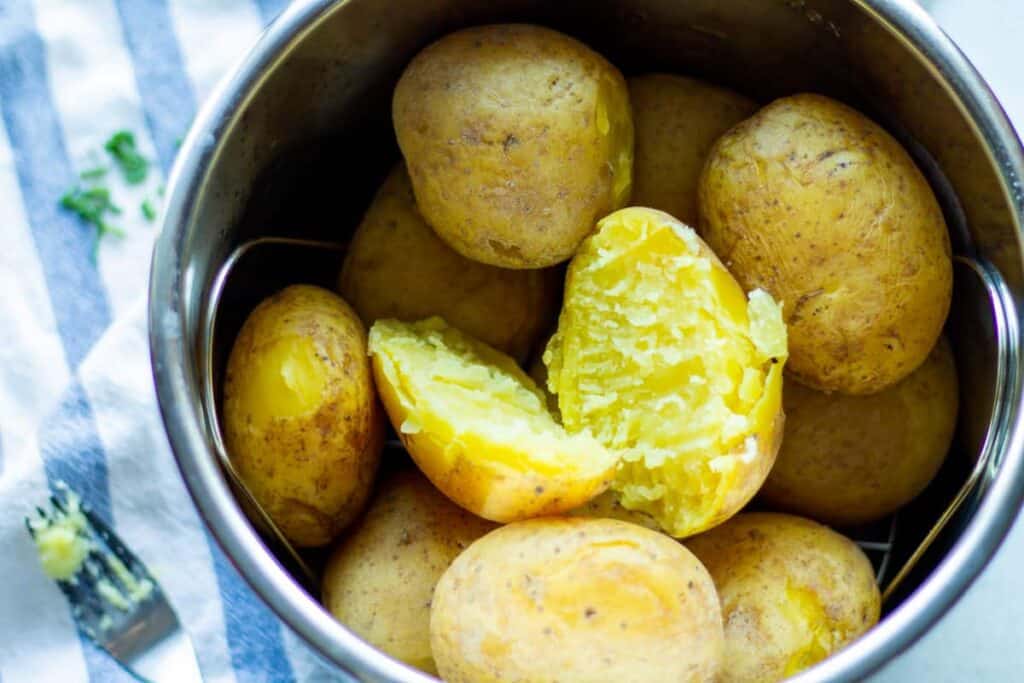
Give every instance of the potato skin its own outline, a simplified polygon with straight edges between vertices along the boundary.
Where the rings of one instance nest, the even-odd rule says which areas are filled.
[[[852,525],[874,521],[888,515],[918,495],[933,478],[946,457],[955,429],[958,404],[958,383],[952,351],[943,337],[923,365],[897,384],[871,396],[828,395],[787,380],[783,393],[787,419],[786,434],[776,462],[759,496],[774,507],[807,516],[827,524]]]
[[[744,513],[705,533],[687,540],[685,545],[700,559],[714,580],[720,601],[725,628],[724,666],[720,680],[724,683],[774,683],[809,667],[859,637],[879,621],[880,597],[870,562],[852,541],[814,522],[799,517],[772,513]]]
[[[583,44],[563,34],[538,26],[512,24],[474,27],[452,33],[424,49],[409,64],[396,87],[393,99],[393,120],[398,143],[406,160],[420,212],[442,239],[467,258],[506,268],[541,268],[569,258],[600,217],[625,204],[630,193],[633,149],[633,129],[625,80],[615,67]]]
[[[381,484],[365,515],[333,552],[325,568],[323,578],[323,603],[336,619],[370,644],[396,659],[433,674],[437,673],[430,650],[430,607],[435,585],[454,558],[471,543],[494,528],[494,524],[470,514],[447,499],[415,468],[407,468],[396,473]]]
[[[502,526],[474,543],[453,562],[436,586],[431,613],[431,644],[441,678],[450,683],[474,683],[571,681],[581,683],[714,681],[720,668],[723,636],[718,603],[711,579],[697,560],[681,545],[656,532],[617,520],[544,518]]]
[[[413,321],[438,315],[453,326],[522,361],[537,341],[539,334],[552,322],[561,284],[557,273],[552,270],[513,270],[486,265],[463,257],[441,240],[425,222],[416,206],[411,184],[403,163],[399,163],[385,180],[352,238],[339,278],[339,290],[368,326],[378,319],[386,318]]]
[[[745,288],[761,287],[783,303],[790,332],[791,357],[787,371],[800,382],[820,390],[856,394],[871,394],[895,383],[917,368],[935,345],[950,306],[952,283],[950,244],[941,210],[928,184],[906,151],[883,129],[853,109],[822,96],[805,94],[779,99],[725,134],[714,146],[699,182],[700,232]]]
[[[337,294],[309,285],[293,285],[261,302],[245,321],[231,351],[225,376],[223,406],[226,448],[240,476],[286,537],[298,547],[326,545],[360,512],[370,492],[383,441],[383,419],[377,403],[366,348],[366,332],[356,314]]]
[[[698,181],[709,152],[717,139],[734,125],[754,114],[758,107],[754,101],[730,90],[694,79],[670,74],[648,74],[627,79],[629,89],[635,132],[635,153],[631,204],[659,209],[692,226],[698,224],[697,195]]]

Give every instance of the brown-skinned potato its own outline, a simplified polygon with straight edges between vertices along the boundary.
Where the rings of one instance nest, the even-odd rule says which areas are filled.
[[[871,394],[892,385],[918,368],[935,345],[949,309],[952,290],[952,268],[950,244],[942,212],[927,181],[906,151],[882,128],[852,108],[820,95],[802,94],[776,100],[722,136],[714,146],[701,177],[699,191],[702,236],[746,289],[763,288],[784,305],[784,316],[790,331],[790,358],[786,373],[809,387],[851,394]]]
[[[522,361],[533,347],[541,331],[552,323],[558,299],[560,284],[558,273],[550,269],[535,270],[499,268],[468,259],[453,250],[433,232],[420,215],[404,165],[400,163],[392,171],[381,187],[352,238],[339,277],[339,290],[369,327],[376,319],[393,318],[410,322],[438,315],[453,326]]]
[[[757,104],[748,98],[727,89],[688,77],[660,73],[630,77],[628,81],[635,133],[635,154],[631,205],[660,209],[692,227],[698,225],[697,190],[699,178],[709,152],[717,139],[733,126],[752,115],[757,109]]]
[[[775,513],[742,513],[708,532],[686,540],[686,544],[712,575],[720,601],[725,629],[725,652],[721,683],[776,683],[822,660],[860,636],[879,620],[880,598],[871,563],[854,542],[808,519]]]
[[[600,217],[627,203],[631,186],[633,129],[625,80],[616,68],[584,44],[553,30],[533,25],[512,24],[473,27],[449,34],[420,52],[403,72],[394,92],[392,113],[398,143],[407,164],[420,211],[427,222],[454,249],[472,260],[509,268],[541,268],[567,260]]]
[[[474,541],[494,528],[494,524],[470,514],[447,499],[415,468],[408,467],[393,474],[381,483],[366,512],[332,553],[323,573],[323,603],[333,616],[367,642],[393,657],[427,672],[436,674],[430,648],[429,628],[431,600],[436,583],[455,557]]]
[[[361,510],[369,494],[383,443],[383,420],[374,389],[366,347],[366,331],[355,312],[336,294],[312,285],[293,285],[261,302],[246,320],[229,355],[224,388],[223,415],[227,450],[241,478],[288,539],[299,547],[328,544]]]
[[[826,524],[853,525],[879,520],[910,501],[926,487],[944,461],[955,431],[958,402],[956,369],[949,344],[943,337],[923,365],[898,383],[878,393],[866,396],[828,395],[787,379],[782,396],[787,417],[786,433],[776,462],[759,494],[761,499],[774,507],[810,517]]]

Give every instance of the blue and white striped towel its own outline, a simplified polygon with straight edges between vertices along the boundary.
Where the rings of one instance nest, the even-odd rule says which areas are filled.
[[[145,221],[138,206],[146,198],[156,196],[198,104],[285,4],[284,0],[0,0],[0,679],[5,683],[131,681],[102,653],[76,635],[64,597],[42,573],[20,520],[47,495],[47,485],[63,478],[109,520],[159,578],[191,634],[207,681],[331,680],[328,673],[290,632],[256,599],[205,531],[179,478],[156,411],[145,326],[146,286],[155,224]],[[91,229],[56,205],[116,129],[133,130],[142,153],[155,163],[144,186],[126,186],[112,173],[107,176],[116,203],[124,209],[114,222],[125,231],[124,239],[104,239],[94,264]]]
[[[61,478],[81,492],[155,571],[192,635],[207,681],[334,681],[329,672],[253,596],[202,527],[173,462],[155,406],[145,328],[145,294],[154,225],[146,222],[136,207],[159,188],[198,104],[287,0],[0,0],[0,679],[1,683],[114,682],[131,680],[99,651],[77,636],[63,596],[41,572],[21,520],[47,493],[48,484]],[[56,206],[59,197],[94,160],[89,155],[116,129],[134,130],[142,152],[156,164],[145,186],[126,186],[110,175],[115,200],[125,211],[116,220],[127,236],[104,241],[95,264],[91,258],[92,230]],[[953,33],[969,37],[969,49],[1014,114],[1024,114],[1024,92],[1012,57],[1024,18],[1016,0],[932,0],[933,9],[956,19]],[[940,646],[912,653],[894,667],[905,675],[920,673],[914,659],[927,663],[928,680],[977,680],[984,667],[962,667],[972,651],[991,650],[997,640],[1005,652],[1016,652],[1006,638],[1017,629],[992,627],[988,610],[982,616],[988,627],[939,638]],[[990,588],[1004,595],[1015,585],[1002,580]],[[1005,667],[986,670],[1019,674],[1008,660]]]

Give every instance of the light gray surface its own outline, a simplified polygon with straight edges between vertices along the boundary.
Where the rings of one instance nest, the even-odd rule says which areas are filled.
[[[1024,602],[1021,596],[1024,579],[1024,525],[1019,520],[989,566],[958,603],[928,635],[871,679],[872,683],[892,683],[910,681],[934,683],[977,681],[1022,681],[1024,677]],[[972,61],[1000,99],[1019,132],[1024,128],[1024,0],[923,0],[923,4]]]

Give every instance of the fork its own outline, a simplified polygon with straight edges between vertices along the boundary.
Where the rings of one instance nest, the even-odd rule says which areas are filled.
[[[76,493],[59,483],[50,498],[51,510],[37,509],[38,517],[24,520],[43,557],[49,542],[60,543],[63,549],[72,548],[70,559],[64,555],[65,563],[57,573],[48,567],[44,557],[44,569],[56,582],[68,600],[77,628],[137,677],[155,683],[201,683],[202,679],[191,641],[181,625],[165,594],[144,565],[124,544],[101,518],[80,501]]]

